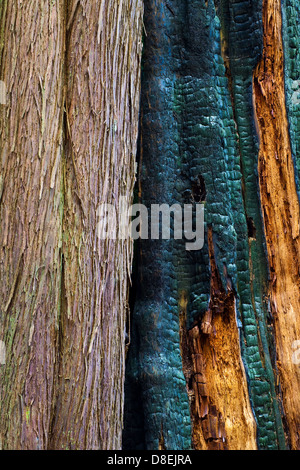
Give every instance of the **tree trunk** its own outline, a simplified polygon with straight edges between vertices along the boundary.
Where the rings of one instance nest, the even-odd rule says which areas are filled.
[[[121,447],[125,364],[125,333],[126,329],[128,282],[131,270],[132,246],[129,240],[100,240],[97,236],[98,210],[99,204],[112,204],[120,216],[120,197],[125,197],[126,201],[131,202],[133,193],[139,103],[140,51],[139,35],[142,9],[140,0],[131,1],[81,2],[74,0],[68,7],[67,55],[66,62],[67,75],[65,177],[65,204],[63,228],[63,271],[60,361],[56,391],[57,395],[52,432],[51,448],[71,448],[117,449]]]
[[[143,204],[203,203],[205,207],[205,245],[201,251],[187,252],[182,241],[140,241],[137,258],[136,298],[132,322],[132,344],[127,364],[124,448],[171,449],[299,449],[299,317],[299,173],[299,67],[299,5],[293,0],[174,0],[167,3],[159,0],[145,0],[145,39],[142,84],[141,139],[139,194]]]
[[[111,202],[117,209],[121,195],[131,202],[134,180],[139,99],[142,5],[141,0],[105,1],[40,2],[1,1],[1,77],[7,88],[7,105],[1,107],[0,134],[1,138],[0,275],[1,297],[0,338],[6,346],[6,364],[0,367],[0,442],[3,449],[99,449],[120,448],[123,417],[123,391],[125,360],[125,330],[128,311],[127,300],[132,251],[131,240],[115,243],[97,238],[97,214],[100,203]]]
[[[1,253],[0,274],[1,303],[0,336],[6,347],[6,364],[0,367],[0,440],[3,448],[26,449],[42,449],[48,446],[54,391],[53,387],[55,365],[58,355],[57,345],[60,312],[62,224],[62,205],[63,99],[64,13],[61,3],[31,1],[23,2],[14,0],[1,2],[1,78],[6,85],[7,95],[6,106],[0,106],[1,171],[0,240]]]
[[[1,0],[0,5],[0,251],[0,449],[121,449],[124,410],[123,449],[179,450],[300,449],[300,336],[299,303],[300,49],[299,7],[297,0],[144,0],[144,21],[142,0],[63,0],[59,2],[30,0]],[[117,225],[134,196],[139,110],[140,128],[136,198],[149,209],[152,204],[205,206],[205,242],[202,250],[187,251],[186,240],[140,240],[136,243],[133,286],[130,290],[133,249],[132,239],[117,236],[119,225],[114,226],[115,237],[100,237],[101,206],[115,208]],[[142,24],[144,28],[144,59],[141,67]]]

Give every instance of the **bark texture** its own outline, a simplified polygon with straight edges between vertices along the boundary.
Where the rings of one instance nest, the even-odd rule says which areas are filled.
[[[146,31],[143,68],[139,196],[145,204],[198,202],[205,204],[206,237],[202,252],[187,253],[181,241],[155,243],[142,241],[137,254],[138,272],[136,283],[136,300],[133,315],[133,346],[129,354],[126,381],[125,448],[146,448],[187,449],[299,449],[299,397],[298,388],[299,362],[295,360],[295,345],[299,344],[299,252],[299,110],[299,52],[300,36],[298,3],[290,0],[192,0],[178,1],[145,0],[145,22]]]
[[[14,1],[1,2],[1,79],[5,82],[7,90],[7,105],[0,107],[1,170],[0,239],[1,254],[0,269],[0,336],[6,347],[6,365],[0,367],[0,440],[3,448],[41,449],[48,446],[53,396],[54,371],[57,354],[60,302],[62,228],[62,166],[63,104],[64,12],[60,2]]]
[[[125,389],[124,449],[179,450],[300,449],[300,319],[299,265],[300,87],[300,8],[298,0],[143,0],[60,0],[0,0],[0,80],[6,84],[6,105],[0,104],[0,449],[121,449]],[[205,243],[202,250],[186,251],[186,240],[141,240],[135,245],[134,286],[129,297],[133,249],[131,239],[99,239],[99,205],[112,204],[119,219],[134,196],[140,97],[141,101],[137,199],[149,208],[151,204],[202,204],[205,208]],[[129,343],[126,329],[131,322],[131,337],[125,382],[125,358]],[[140,62],[144,22],[144,59]],[[7,354],[3,362],[3,343]]]
[[[65,182],[65,205],[63,229],[63,293],[62,305],[60,362],[56,392],[57,396],[52,433],[51,448],[104,448],[117,449],[121,447],[125,364],[125,336],[128,311],[127,300],[132,259],[132,243],[128,240],[100,240],[96,233],[99,220],[99,205],[106,203],[115,206],[118,218],[122,209],[120,202],[121,195],[131,203],[135,178],[135,163],[139,101],[140,56],[141,46],[142,1],[125,1],[70,2],[68,8],[68,36],[66,66],[67,72]]]
[[[125,365],[125,342],[128,290],[131,265],[132,245],[130,239],[117,243],[100,240],[97,236],[97,213],[99,204],[107,202],[118,208],[120,195],[131,201],[135,176],[135,162],[139,101],[142,7],[141,0],[103,1],[13,1],[1,1],[1,78],[7,85],[7,106],[1,106],[0,133],[1,144],[0,207],[0,287],[0,337],[6,347],[6,364],[0,367],[0,442],[3,449],[120,449],[123,418],[123,389]]]
[[[279,0],[275,1],[264,0],[263,9],[264,31],[264,46],[263,57],[254,74],[254,95],[256,110],[256,116],[260,139],[259,165],[258,166],[261,197],[270,271],[270,283],[269,288],[272,313],[274,318],[277,355],[277,363],[281,380],[282,396],[293,449],[300,449],[300,402],[299,398],[300,369],[293,359],[294,351],[293,346],[300,336],[300,323],[297,313],[300,307],[299,260],[300,250],[299,201],[297,191],[285,99],[284,58],[283,53],[281,4]]]

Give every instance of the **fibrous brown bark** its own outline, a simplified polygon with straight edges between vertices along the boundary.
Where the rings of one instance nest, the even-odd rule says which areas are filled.
[[[100,240],[97,236],[98,208],[100,203],[113,204],[119,216],[120,195],[130,202],[133,192],[138,115],[140,63],[139,59],[141,46],[137,40],[140,32],[142,5],[141,0],[116,2],[111,0],[93,2],[73,0],[68,7],[67,87],[66,112],[67,119],[65,169],[65,202],[63,251],[64,255],[64,282],[61,330],[61,358],[57,386],[57,398],[51,444],[52,448],[120,448],[123,417],[123,391],[125,359],[126,302],[131,263],[131,242],[127,240]]]
[[[7,107],[1,106],[0,132],[1,144],[0,215],[1,219],[0,236],[1,261],[0,266],[0,338],[6,345],[6,364],[0,367],[0,444],[5,449],[96,449],[121,448],[126,314],[132,249],[131,241],[100,240],[97,236],[97,217],[99,204],[109,202],[117,208],[121,195],[130,203],[134,184],[139,95],[142,1],[123,0],[118,2],[108,0],[59,2],[29,0],[25,2],[13,0],[1,3],[1,78],[7,85]]]
[[[7,106],[0,106],[1,173],[0,180],[0,251],[0,337],[6,347],[6,365],[0,367],[0,440],[3,448],[28,449],[46,448],[48,444],[52,402],[60,303],[62,204],[61,186],[62,182],[61,160],[62,154],[63,91],[64,15],[61,2],[13,1],[2,2],[2,24],[1,79],[5,82],[7,90]]]

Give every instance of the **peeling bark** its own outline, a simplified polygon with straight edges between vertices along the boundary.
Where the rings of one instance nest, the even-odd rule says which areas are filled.
[[[145,41],[142,92],[141,140],[139,192],[140,200],[147,205],[154,203],[182,204],[196,202],[205,204],[206,237],[203,251],[188,254],[180,240],[156,243],[141,240],[137,257],[136,299],[132,321],[132,347],[128,356],[126,391],[125,448],[160,448],[162,427],[166,449],[286,449],[290,444],[284,431],[285,419],[283,387],[277,373],[280,363],[276,361],[276,330],[268,297],[268,258],[265,248],[269,230],[263,220],[264,201],[259,193],[258,162],[259,143],[254,119],[253,74],[263,54],[263,14],[261,0],[173,0],[166,5],[162,0],[145,0]],[[290,203],[294,206],[295,183],[291,172],[290,180],[294,187]],[[277,64],[281,74],[284,66],[282,57]],[[286,187],[286,199],[291,198]],[[183,391],[182,374],[186,382]]]
[[[64,286],[62,307],[60,360],[56,390],[56,400],[50,448],[59,449],[87,448],[96,449],[117,449],[121,447],[121,436],[123,417],[123,386],[124,378],[126,317],[128,313],[127,300],[132,258],[132,243],[128,240],[100,240],[97,236],[97,213],[100,203],[112,204],[120,217],[120,196],[125,197],[127,202],[131,202],[135,177],[135,162],[139,101],[140,54],[141,44],[138,40],[141,30],[142,4],[140,0],[131,1],[79,2],[75,0],[68,6],[68,43],[66,63],[67,75],[66,117],[65,196],[65,205],[63,227]]]
[[[0,0],[0,79],[7,87],[7,104],[0,107],[0,449],[121,449],[122,437],[127,326],[133,321],[127,366],[124,449],[179,450],[300,449],[300,371],[294,347],[300,341],[300,312],[299,144],[300,82],[299,49],[300,42],[299,7],[293,0],[102,0],[38,1]],[[192,253],[185,249],[185,240],[142,240],[137,246],[131,320],[128,307],[133,248],[131,240],[101,240],[98,235],[99,204],[112,204],[119,218],[124,211],[121,200],[131,204],[134,192],[140,93],[143,2],[145,6],[145,40],[141,102],[138,198],[143,204],[204,204],[206,235],[204,249]]]
[[[64,14],[61,2],[46,2],[9,0],[1,3],[2,37],[0,75],[7,87],[7,106],[0,106],[0,138],[1,142],[0,185],[0,247],[1,251],[0,272],[0,337],[6,346],[6,364],[0,367],[0,442],[3,449],[42,449],[48,446],[53,393],[54,371],[57,354],[60,302],[62,227],[62,157]]]
[[[120,449],[123,420],[123,393],[128,292],[132,257],[132,241],[100,240],[97,236],[98,208],[101,203],[111,203],[120,215],[119,201],[122,195],[129,205],[133,195],[140,87],[140,72],[142,9],[142,0],[51,2],[11,0],[0,2],[1,24],[1,78],[7,85],[7,105],[0,108],[1,169],[0,180],[0,250],[0,339],[6,344],[6,365],[0,365],[0,446],[7,449]]]

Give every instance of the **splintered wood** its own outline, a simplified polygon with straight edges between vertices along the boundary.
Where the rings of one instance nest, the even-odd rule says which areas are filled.
[[[240,341],[236,318],[235,296],[229,287],[225,291],[220,277],[216,263],[214,251],[212,230],[210,227],[208,235],[211,271],[211,299],[207,313],[186,334],[182,334],[182,354],[190,358],[183,357],[183,363],[191,398],[191,411],[193,426],[193,445],[196,450],[228,450],[257,449],[256,436],[256,426],[250,403],[246,376],[241,356]],[[181,301],[182,315],[185,303]]]
[[[193,377],[193,388],[195,400],[195,405],[196,419],[201,421],[201,425],[204,439],[206,441],[207,445],[210,450],[226,450],[227,446],[225,424],[222,414],[218,412],[216,406],[209,403],[209,389],[205,372],[206,368],[206,362],[202,350],[199,327],[195,326],[189,333],[189,337],[192,347],[192,358],[194,374]]]

